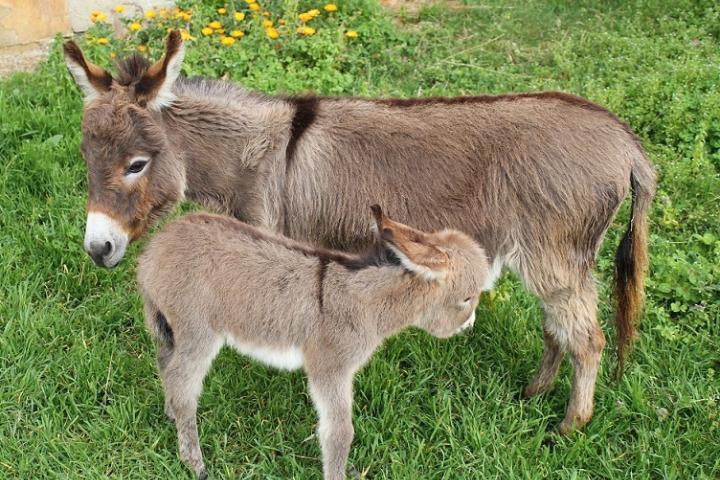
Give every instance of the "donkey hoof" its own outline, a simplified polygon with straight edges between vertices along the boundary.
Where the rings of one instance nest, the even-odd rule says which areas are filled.
[[[208,480],[209,476],[207,471],[204,467],[199,473],[198,476],[198,480]]]
[[[558,427],[558,430],[561,435],[568,435],[574,431],[582,429],[589,421],[590,417],[585,418],[581,417],[576,417],[568,418],[566,417],[560,424]]]
[[[531,384],[527,385],[527,387],[526,385],[521,394],[521,399],[527,399],[537,394],[538,393],[536,388]]]
[[[538,384],[532,383],[526,386],[523,391],[521,396],[525,399],[528,399],[534,396],[539,395],[543,393],[548,389],[541,388]]]

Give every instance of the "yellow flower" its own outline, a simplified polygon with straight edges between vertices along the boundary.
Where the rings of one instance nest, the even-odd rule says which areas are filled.
[[[110,58],[113,59],[117,58],[116,57],[116,53],[115,52],[111,52],[110,54]]]
[[[303,35],[309,36],[313,35],[317,32],[314,28],[306,26],[302,26],[298,28],[297,32]]]
[[[227,11],[226,8],[218,8],[217,10],[218,14],[223,15],[225,15]]]
[[[223,45],[228,46],[228,47],[233,45],[235,42],[235,38],[226,36],[221,38],[220,41]]]
[[[151,9],[146,12],[145,12],[144,16],[149,19],[152,19],[156,17],[156,13],[155,10]]]
[[[306,22],[310,21],[313,17],[310,13],[306,12],[302,13],[300,13],[298,17],[299,17],[300,21],[305,22]]]
[[[142,53],[147,51],[147,47],[144,45],[141,44],[137,46],[137,50]]]
[[[107,15],[99,11],[92,11],[90,17],[90,19],[93,23],[98,22],[103,22],[107,19]]]
[[[222,28],[222,24],[218,21],[214,21],[208,24],[208,25],[210,28],[218,30]]]
[[[273,39],[277,39],[279,36],[279,32],[274,28],[272,27],[270,27],[266,29],[266,33],[269,38]]]
[[[137,31],[141,29],[142,28],[141,24],[137,22],[134,22],[129,25],[129,29],[132,31]]]
[[[101,37],[97,39],[97,43],[103,45],[107,45],[109,42],[108,38],[105,37]]]
[[[309,10],[307,13],[311,15],[312,18],[319,16],[321,12],[317,9],[311,9],[313,10]]]
[[[273,22],[270,20],[263,20],[263,27],[268,28],[273,27]]]
[[[242,12],[235,12],[234,15],[235,20],[237,21],[241,21],[245,19],[245,14]]]
[[[256,0],[245,0],[247,4],[250,4],[248,5],[256,3]]]
[[[213,31],[211,28],[207,27],[206,27],[202,29],[201,32],[204,36],[207,36],[212,35]]]
[[[250,3],[248,7],[251,11],[255,11],[255,12],[260,10],[260,6],[256,3]]]
[[[324,6],[324,10],[328,12],[336,12],[338,9],[337,5],[332,3],[329,3]]]
[[[352,30],[345,32],[345,36],[348,38],[357,38],[358,36],[358,32],[353,30]]]
[[[178,17],[185,21],[190,21],[192,13],[188,11],[189,12],[180,12]]]
[[[187,30],[181,30],[181,39],[185,41],[194,40],[194,39]]]
[[[268,17],[270,16],[270,12],[266,11],[263,11],[262,14],[264,17]]]
[[[124,9],[125,11],[125,6],[123,5],[116,5],[113,10],[117,13],[123,13]]]
[[[283,19],[279,19],[278,21],[279,25],[285,25],[286,21]]]
[[[239,30],[234,30],[230,32],[230,36],[234,38],[239,38],[244,36],[245,35],[243,31]]]
[[[162,8],[159,10],[159,14],[162,18],[166,17],[168,12],[166,8]]]

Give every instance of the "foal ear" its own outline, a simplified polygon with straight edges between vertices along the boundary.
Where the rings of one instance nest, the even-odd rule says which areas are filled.
[[[166,42],[166,50],[164,56],[147,70],[135,86],[136,101],[152,110],[158,111],[168,106],[175,100],[175,96],[172,92],[172,88],[180,72],[184,54],[184,47],[179,30],[174,30],[169,33]]]
[[[86,60],[80,48],[74,41],[70,40],[63,45],[64,54],[66,66],[85,95],[86,101],[89,101],[110,90],[113,79],[110,73],[91,63]]]
[[[377,205],[373,205],[371,209],[374,215],[379,235],[385,245],[396,254],[404,268],[429,281],[440,280],[446,276],[449,266],[449,259],[447,253],[431,242],[428,235],[391,219],[384,215],[381,208]]]

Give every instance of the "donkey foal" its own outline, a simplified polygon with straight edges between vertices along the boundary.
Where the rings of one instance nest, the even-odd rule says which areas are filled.
[[[164,385],[166,414],[176,422],[181,459],[202,479],[207,476],[200,449],[196,421],[196,410],[204,376],[221,347],[226,344],[265,364],[284,369],[304,368],[307,374],[310,394],[319,416],[318,434],[321,446],[325,479],[343,479],[354,430],[351,419],[353,377],[384,339],[411,325],[418,327],[437,337],[448,337],[474,325],[476,304],[489,270],[485,253],[468,235],[450,229],[426,234],[387,218],[377,205],[372,207],[378,232],[374,246],[364,254],[351,254],[314,248],[222,216],[194,213],[168,225],[150,241],[138,264],[138,283],[144,299],[147,326],[159,343],[158,368]]]

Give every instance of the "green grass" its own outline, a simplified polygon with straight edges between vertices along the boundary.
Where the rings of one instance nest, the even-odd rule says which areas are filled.
[[[352,44],[319,29],[317,37],[287,42],[285,50],[271,49],[266,39],[247,36],[230,50],[199,40],[190,46],[185,69],[189,74],[225,75],[262,90],[363,95],[444,95],[553,89],[575,92],[609,107],[637,131],[659,172],[659,193],[652,211],[650,244],[652,265],[648,281],[648,305],[640,337],[622,381],[612,381],[613,356],[606,354],[598,384],[595,419],[582,431],[563,439],[554,432],[569,394],[569,366],[564,366],[556,390],[541,398],[520,401],[518,393],[537,368],[542,349],[539,305],[509,277],[481,302],[477,324],[471,334],[441,342],[413,330],[389,341],[357,378],[354,417],[356,435],[349,463],[369,478],[720,478],[720,175],[720,6],[708,0],[601,2],[492,0],[427,6],[416,13],[387,14],[367,1],[339,2],[341,20],[361,33]],[[154,370],[154,348],[144,328],[133,276],[137,245],[114,271],[97,270],[81,249],[86,191],[85,168],[78,149],[82,99],[64,69],[58,45],[37,74],[19,74],[0,82],[0,478],[184,478],[189,475],[177,456],[174,427],[163,417],[161,388]],[[319,446],[312,435],[316,421],[301,373],[282,373],[259,367],[230,352],[223,352],[209,375],[199,411],[201,441],[210,471],[217,478],[320,478]],[[612,337],[610,287],[613,253],[628,216],[625,209],[611,230],[599,260],[600,316]],[[101,46],[90,45],[92,60],[108,64]],[[269,3],[274,8],[295,11],[295,1]]]

